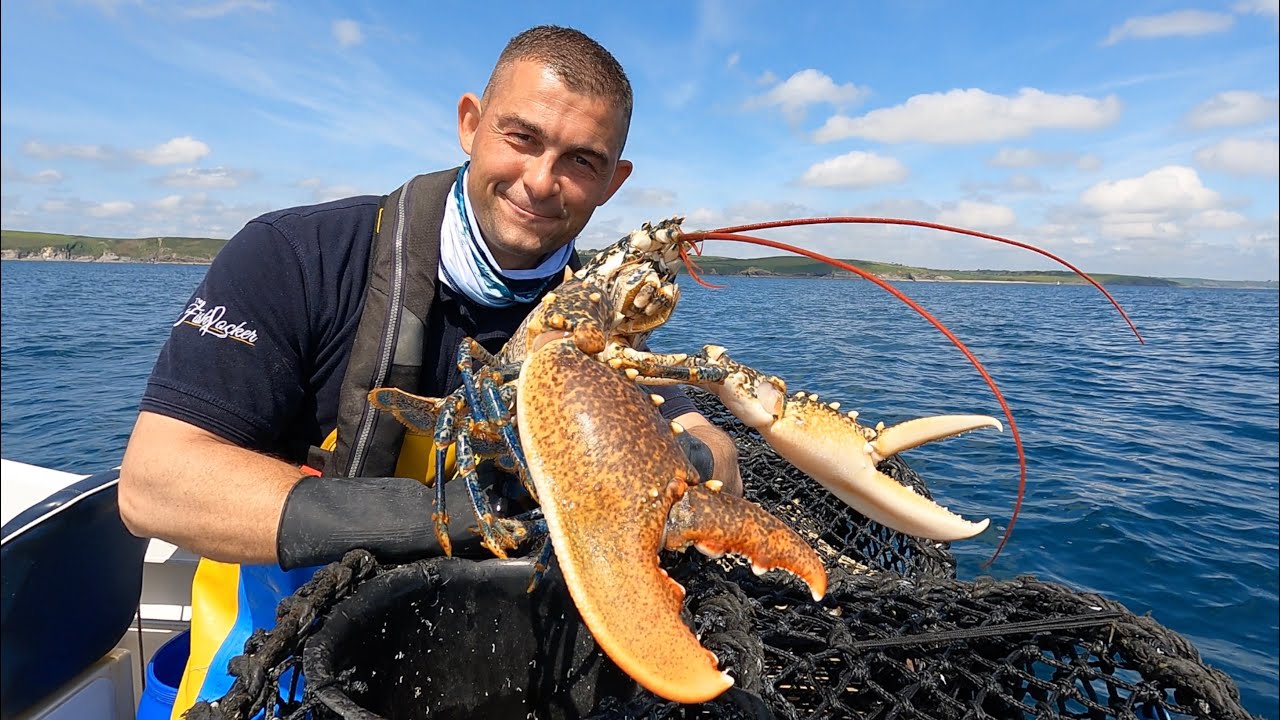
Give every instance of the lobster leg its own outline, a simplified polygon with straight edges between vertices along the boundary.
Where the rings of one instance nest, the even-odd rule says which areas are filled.
[[[437,420],[448,399],[423,397],[411,394],[398,389],[389,387],[376,389],[370,392],[368,400],[374,407],[391,413],[396,420],[407,427],[410,432],[423,435],[428,435],[434,432]]]
[[[524,522],[499,517],[495,514],[492,506],[480,485],[476,470],[476,457],[471,447],[467,434],[460,434],[457,438],[457,476],[465,482],[477,518],[478,530],[483,539],[481,544],[498,558],[507,559],[506,551],[514,549],[525,539],[527,532]],[[447,515],[445,519],[447,531]]]
[[[509,384],[501,387],[497,384],[502,378],[501,374],[495,372],[494,376],[484,377],[480,383],[480,391],[486,419],[501,437],[509,462],[499,462],[502,468],[517,475],[525,489],[536,502],[537,498],[536,490],[527,470],[527,463],[513,421],[513,413],[510,409],[515,397],[514,385]],[[507,396],[503,396],[502,387],[510,390]]]
[[[495,518],[488,500],[479,487],[475,469],[479,459],[497,458],[500,467],[509,467],[513,464],[507,456],[506,442],[502,435],[504,429],[515,437],[504,417],[492,420],[493,415],[509,415],[509,411],[488,410],[488,405],[475,401],[468,402],[463,388],[442,399],[420,397],[395,388],[380,388],[369,393],[369,401],[374,407],[390,412],[412,432],[421,434],[432,433],[435,446],[437,473],[442,473],[446,465],[448,447],[453,444],[457,449],[457,475],[465,482],[479,521],[479,528],[485,543],[497,556],[505,557],[505,549],[515,548],[524,532],[519,524],[508,526],[507,521]],[[444,483],[449,479],[437,477],[434,482],[436,494],[436,510],[431,514],[436,538],[447,556],[453,554],[448,532],[449,517],[445,500]],[[501,393],[495,386],[489,396],[494,401],[501,401]],[[485,387],[486,378],[480,382],[481,389]]]

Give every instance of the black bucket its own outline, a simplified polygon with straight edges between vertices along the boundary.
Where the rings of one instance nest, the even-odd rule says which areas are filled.
[[[582,622],[560,575],[552,569],[532,593],[526,591],[534,570],[532,559],[476,561],[440,558],[397,567],[365,582],[350,596],[329,611],[320,630],[304,645],[303,666],[309,693],[334,715],[349,720],[485,717],[578,718],[588,716],[604,697],[626,698],[635,694],[638,686],[603,654]]]

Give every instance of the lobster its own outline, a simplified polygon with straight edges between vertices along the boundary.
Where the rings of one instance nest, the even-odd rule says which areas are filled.
[[[860,425],[857,414],[804,392],[788,395],[785,381],[734,361],[722,347],[710,345],[693,354],[661,354],[642,349],[645,338],[669,319],[678,301],[677,270],[683,266],[702,283],[688,252],[705,239],[731,239],[783,248],[832,263],[866,277],[900,297],[942,330],[974,363],[1001,402],[1017,445],[1021,471],[1018,498],[1000,547],[1010,534],[1024,493],[1026,464],[1010,408],[977,358],[930,314],[883,281],[857,268],[812,252],[739,234],[760,225],[686,234],[675,218],[638,229],[598,254],[543,299],[496,355],[466,339],[457,351],[463,386],[446,398],[422,398],[394,388],[379,388],[368,395],[374,407],[390,412],[413,432],[433,434],[440,469],[448,446],[456,447],[457,476],[467,483],[485,547],[499,557],[533,536],[545,536],[531,589],[554,553],[585,625],[612,660],[642,686],[670,700],[696,704],[718,696],[734,683],[680,618],[684,590],[659,567],[659,551],[694,547],[714,557],[728,552],[746,556],[757,573],[780,568],[802,579],[816,601],[824,595],[828,576],[818,554],[788,526],[750,501],[722,492],[717,481],[702,482],[676,441],[680,426],[663,420],[654,408],[662,398],[645,394],[636,384],[690,384],[712,391],[733,414],[758,431],[778,453],[863,515],[901,532],[940,541],[960,540],[983,532],[990,521],[967,521],[879,472],[875,465],[883,459],[931,441],[982,428],[1004,428],[997,418],[979,415],[948,415],[911,420],[891,427]],[[516,474],[540,506],[541,519],[497,518],[476,480],[476,464],[485,458]],[[436,535],[449,553],[443,482],[437,482]],[[890,221],[945,229],[1021,245],[995,236],[914,221]],[[1022,245],[1072,266],[1039,248]]]

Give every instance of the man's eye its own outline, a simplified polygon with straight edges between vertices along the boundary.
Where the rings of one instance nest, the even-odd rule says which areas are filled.
[[[595,164],[591,159],[581,155],[579,155],[574,157],[574,162],[584,169],[595,171]]]

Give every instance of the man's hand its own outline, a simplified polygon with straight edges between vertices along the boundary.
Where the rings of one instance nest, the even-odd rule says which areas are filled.
[[[676,436],[676,439],[687,458],[693,466],[703,482],[712,479],[715,465],[715,458],[709,446],[689,432],[683,432]]]
[[[401,478],[343,479],[309,477],[301,480],[299,467],[239,447],[190,424],[144,411],[139,417],[123,461],[119,491],[121,516],[130,532],[141,537],[157,537],[211,559],[231,563],[268,564],[278,562],[287,569],[339,560],[349,549],[364,548],[386,563],[442,554],[434,533],[435,493],[415,480]],[[451,508],[449,532],[455,554],[467,555],[479,540],[466,529],[476,523],[464,482],[446,484],[447,507]]]
[[[685,428],[685,433],[678,435],[677,439],[704,480],[717,480],[723,484],[722,491],[738,496],[742,496],[743,490],[738,463],[737,447],[732,438],[719,428],[708,421],[699,413],[686,413],[673,420]],[[712,458],[709,476],[705,466],[705,458],[707,450]],[[690,436],[687,440],[681,439]]]
[[[364,478],[303,477],[293,488],[284,505],[277,537],[278,562],[285,570],[333,562],[355,548],[365,548],[383,563],[401,563],[445,554],[436,536],[432,518],[436,508],[434,490],[411,478]],[[477,525],[463,481],[446,483],[446,507],[451,508],[448,532],[455,556],[483,556],[473,527]]]

